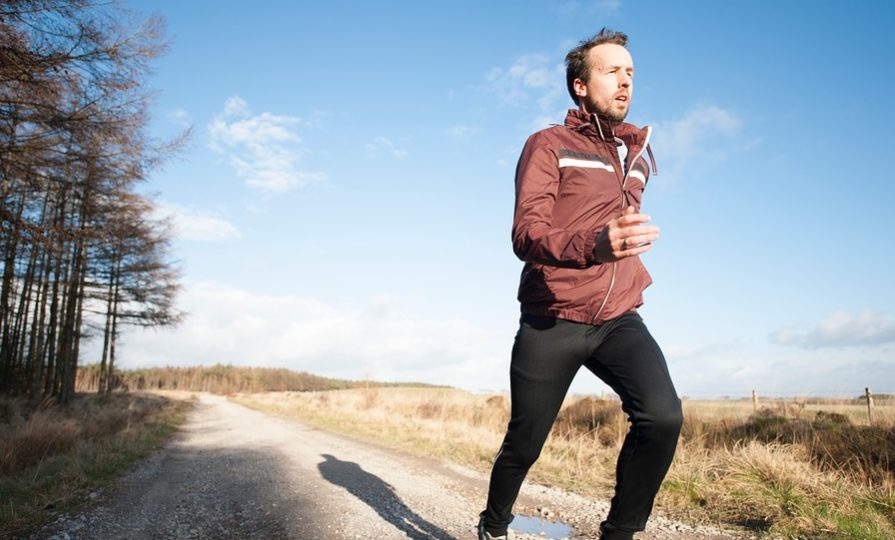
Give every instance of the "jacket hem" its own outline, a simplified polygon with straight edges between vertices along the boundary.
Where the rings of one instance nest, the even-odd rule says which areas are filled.
[[[596,325],[607,322],[607,320],[595,319],[591,316],[576,311],[568,310],[560,310],[548,308],[536,308],[521,306],[521,312],[528,315],[557,318],[579,323]]]

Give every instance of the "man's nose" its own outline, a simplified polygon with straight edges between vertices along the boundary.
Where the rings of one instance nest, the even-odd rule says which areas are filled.
[[[619,80],[619,86],[625,88],[630,87],[632,83],[632,75],[625,73],[621,73]]]

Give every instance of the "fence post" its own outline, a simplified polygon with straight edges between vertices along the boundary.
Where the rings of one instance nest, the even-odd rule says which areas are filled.
[[[758,397],[755,389],[753,389],[752,392],[752,397],[753,411],[756,412],[758,411]]]
[[[869,422],[872,426],[874,421],[873,414],[873,397],[871,391],[868,386],[865,390],[865,394],[867,402],[868,414]]]

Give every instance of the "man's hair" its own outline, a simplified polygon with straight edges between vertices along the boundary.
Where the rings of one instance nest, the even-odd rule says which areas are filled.
[[[626,47],[628,39],[627,35],[621,32],[614,31],[604,27],[597,34],[590,38],[582,41],[567,54],[565,61],[566,65],[567,85],[568,91],[576,105],[579,105],[579,97],[576,95],[573,84],[575,79],[579,79],[586,83],[590,74],[590,68],[588,60],[588,54],[591,49],[602,44],[609,43]]]

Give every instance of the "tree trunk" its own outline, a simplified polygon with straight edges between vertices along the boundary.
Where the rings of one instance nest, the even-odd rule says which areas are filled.
[[[14,353],[15,346],[12,334],[11,299],[14,293],[15,283],[15,264],[20,235],[20,225],[25,205],[24,198],[20,202],[15,218],[8,223],[4,228],[9,227],[11,231],[5,246],[4,271],[2,286],[0,290],[0,325],[2,325],[2,335],[0,341],[0,389],[5,390],[12,389]],[[3,211],[8,211],[4,204]]]
[[[119,258],[119,263],[115,273],[115,287],[113,297],[113,299],[111,338],[109,360],[108,369],[110,376],[114,373],[115,352],[116,350],[117,331],[118,309],[119,300],[121,267]],[[111,393],[111,387],[107,389],[107,393]]]
[[[28,341],[28,321],[31,308],[34,285],[34,278],[36,271],[38,250],[32,240],[25,274],[21,286],[22,291],[14,326],[12,342],[15,346],[12,364],[13,370],[12,380],[17,394],[26,388],[24,375],[30,367],[25,364],[25,352]]]
[[[60,285],[66,277],[64,274],[68,267],[66,259],[68,252],[63,231],[68,230],[65,226],[66,216],[66,209],[68,190],[64,187],[61,191],[57,217],[58,230],[56,234],[58,239],[56,253],[56,264],[54,272],[52,298],[50,310],[50,320],[48,324],[47,351],[46,357],[47,359],[46,376],[43,395],[55,395],[57,365],[56,358],[58,349],[59,329],[59,314],[63,312],[65,306],[60,307],[60,299],[65,293],[60,294]]]
[[[19,225],[24,209],[24,194],[17,211],[15,219],[8,219],[13,213],[8,204],[10,197],[9,179],[10,173],[7,160],[0,158],[0,172],[3,176],[0,193],[0,217],[4,222],[0,227],[7,239],[4,246],[4,254],[3,258],[4,266],[2,284],[0,284],[0,373],[0,391],[6,391],[10,390],[12,370],[9,327],[10,299],[14,281],[14,270],[19,231]],[[8,122],[9,128],[9,140],[4,154],[8,155],[16,146],[16,137],[18,121],[18,115],[15,108],[11,108]]]
[[[115,276],[117,272],[117,268],[120,268],[120,263],[115,262],[118,253],[116,249],[113,253],[113,259],[109,267],[109,278],[107,294],[107,308],[104,329],[103,345],[100,366],[99,385],[98,392],[101,394],[108,394],[107,382],[108,383],[107,363],[109,347],[115,288]]]
[[[67,403],[75,395],[75,384],[77,377],[79,358],[80,344],[82,335],[81,330],[84,309],[83,305],[87,271],[87,256],[82,257],[82,267],[80,271],[80,282],[77,300],[76,319],[73,331],[74,341],[69,370],[69,375],[65,382],[66,382],[64,395],[66,395],[64,402]]]
[[[40,354],[42,350],[43,329],[42,327],[45,314],[47,289],[46,285],[49,275],[50,264],[48,235],[44,233],[39,239],[35,238],[32,242],[32,249],[38,262],[35,274],[37,296],[34,306],[29,341],[22,386],[23,392],[29,392],[35,402],[39,401],[39,382],[43,359]],[[44,231],[47,231],[50,220],[47,216],[50,194],[49,190],[47,190],[41,210],[41,221]],[[31,382],[29,389],[25,378],[30,374]],[[41,276],[38,280],[37,275]]]
[[[35,404],[41,400],[41,381],[45,358],[45,343],[44,339],[50,276],[52,267],[51,251],[47,249],[44,262],[45,268],[44,275],[41,286],[42,290],[40,293],[39,317],[35,323],[38,329],[35,341],[32,345],[31,351],[32,373],[31,390],[32,402]]]

